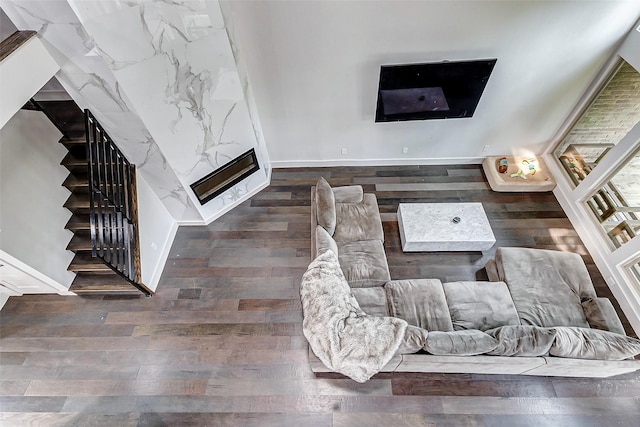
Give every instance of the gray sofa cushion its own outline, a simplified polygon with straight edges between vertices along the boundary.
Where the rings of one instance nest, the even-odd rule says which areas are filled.
[[[427,330],[414,326],[408,325],[402,342],[401,343],[399,348],[396,352],[396,354],[410,354],[415,353],[421,350],[425,347],[426,343],[427,337],[429,333]]]
[[[586,317],[590,327],[595,329],[606,330],[623,335],[625,335],[624,328],[610,300],[606,298],[599,298],[601,297],[587,300],[582,302],[582,306]]]
[[[596,329],[568,327],[557,327],[555,340],[549,351],[553,356],[583,359],[616,360],[623,360],[634,356],[640,354],[640,340],[611,332]]]
[[[333,251],[335,255],[338,255],[338,247],[336,242],[322,226],[318,225],[316,227],[316,252],[315,256],[323,253],[327,250]]]
[[[595,297],[595,292],[586,268],[580,256],[576,254],[556,251],[524,248],[497,248],[496,253],[496,262],[500,278],[506,282],[522,324],[526,324],[545,327],[562,326],[588,327],[581,303],[581,297]]]
[[[384,287],[386,291],[390,314],[395,317],[402,318],[412,325],[431,331],[452,331],[453,327],[441,282],[437,279],[415,279],[411,280],[397,280],[389,281]]]
[[[387,305],[386,294],[384,288],[380,286],[375,287],[359,288],[352,288],[351,291],[361,308],[366,314],[374,316],[389,316]]]
[[[332,187],[336,203],[361,203],[363,199],[363,190],[362,186],[358,185],[350,185],[352,186]]]
[[[587,269],[581,256],[575,253],[541,249],[509,247],[502,247],[497,249],[495,258],[497,270],[501,280],[509,284],[512,279],[522,279],[521,272],[526,271],[532,274],[531,279],[542,279],[548,278],[552,270],[555,274],[554,278],[563,282],[575,292],[581,300],[597,296]]]
[[[341,266],[345,276],[350,286],[354,288],[359,287],[381,286],[385,283],[390,280],[390,275],[383,244],[380,240],[364,240],[355,242],[343,243],[338,243],[338,254]]]
[[[377,200],[374,194],[368,193],[363,195],[363,201],[360,203],[336,203],[336,222],[335,231],[332,237],[338,242],[350,242],[364,240],[379,240],[384,241],[384,236],[380,214],[378,208]]]
[[[447,332],[437,331],[429,332],[424,349],[430,354],[439,355],[461,355],[468,356],[481,354],[489,352],[498,346],[498,341],[489,335],[479,330],[464,330],[462,331],[453,331]]]
[[[334,194],[329,184],[324,178],[320,177],[317,182],[316,187],[316,207],[317,221],[330,235],[334,235],[336,224],[336,207]]]
[[[443,287],[452,321],[454,330],[476,329],[484,331],[505,325],[519,325],[520,323],[516,309],[508,289],[504,282],[474,282],[460,281],[444,283]]]
[[[529,325],[511,325],[499,327],[485,332],[497,339],[499,344],[495,349],[487,353],[488,355],[534,357],[547,355],[555,339],[556,333],[553,328],[545,328]]]
[[[489,281],[493,282],[497,282],[502,280],[498,274],[497,265],[494,259],[490,259],[485,266],[485,268]]]

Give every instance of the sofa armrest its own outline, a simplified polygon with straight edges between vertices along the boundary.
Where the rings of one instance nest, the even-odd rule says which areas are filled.
[[[591,328],[609,331],[623,335],[625,335],[624,328],[611,302],[608,298],[598,297],[581,302],[587,320]]]

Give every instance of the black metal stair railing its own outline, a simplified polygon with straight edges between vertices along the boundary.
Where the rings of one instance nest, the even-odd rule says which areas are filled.
[[[92,255],[100,259],[115,272],[125,279],[147,296],[153,293],[141,281],[141,270],[140,265],[135,167],[128,161],[89,110],[85,110],[85,121],[89,186],[90,220],[92,247]]]

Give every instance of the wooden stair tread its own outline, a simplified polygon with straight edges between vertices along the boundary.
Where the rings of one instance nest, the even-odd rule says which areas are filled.
[[[58,142],[62,144],[70,151],[74,151],[75,155],[81,157],[86,158],[86,138],[84,134],[76,137],[71,137],[63,136]]]
[[[75,278],[70,287],[69,290],[79,294],[121,294],[142,295],[140,291],[120,276],[112,271],[106,272],[81,272],[77,273]]]
[[[86,169],[87,164],[87,160],[83,157],[79,157],[71,152],[69,152],[63,159],[60,164],[67,167],[76,167],[74,168],[85,167]]]
[[[71,240],[67,245],[66,249],[74,252],[83,251],[88,251],[92,250],[92,243],[89,229],[81,229],[74,232],[74,235]]]
[[[102,259],[92,256],[90,209],[90,184],[87,157],[87,148],[85,130],[85,114],[73,101],[34,101],[34,106],[42,110],[64,135],[59,141],[69,151],[60,163],[71,172],[61,184],[72,192],[63,205],[73,214],[64,227],[75,233],[66,248],[76,253],[67,269],[77,274],[69,290],[77,293],[108,294],[112,293],[138,295],[153,292],[140,285],[142,291],[113,270]],[[103,218],[106,222],[117,218],[110,210],[114,208],[105,198],[98,206],[102,206]],[[113,165],[101,163],[96,165],[105,178],[109,178],[117,172]],[[115,184],[108,189],[102,189],[110,194],[114,190],[121,190],[122,184]],[[135,178],[135,169],[131,173]],[[119,176],[112,177],[117,181]]]
[[[37,101],[37,104],[53,123],[66,136],[74,139],[83,136],[85,132],[84,113],[73,100],[63,100],[45,101]]]
[[[125,294],[138,295],[142,296],[143,294],[133,286],[128,284],[116,285],[104,285],[90,286],[79,284],[72,284],[69,289],[71,291],[77,294]]]
[[[63,206],[70,210],[83,208],[87,210],[90,206],[90,202],[88,194],[76,193],[75,192],[70,195],[66,201]]]
[[[67,269],[70,271],[110,271],[112,270],[97,257],[92,257],[90,252],[83,252],[77,252]]]
[[[64,136],[58,141],[61,143],[68,146],[83,146],[83,148],[86,144],[86,138],[85,136],[75,137],[68,137]]]
[[[66,225],[65,224],[65,229],[71,230],[75,232],[77,230],[90,230],[90,216],[87,214],[76,214],[74,213],[68,221]]]
[[[88,188],[89,184],[87,174],[79,172],[70,174],[69,174],[65,180],[62,185],[69,189]]]

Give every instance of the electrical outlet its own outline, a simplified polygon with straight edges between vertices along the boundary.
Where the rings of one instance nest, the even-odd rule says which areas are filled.
[[[491,145],[484,145],[484,148],[483,146],[482,152],[487,152],[489,150],[490,146]]]
[[[403,147],[402,150],[402,154],[407,154],[408,152],[408,147]]]
[[[344,155],[348,154],[347,153],[347,148],[342,148],[341,150],[341,154]]]

